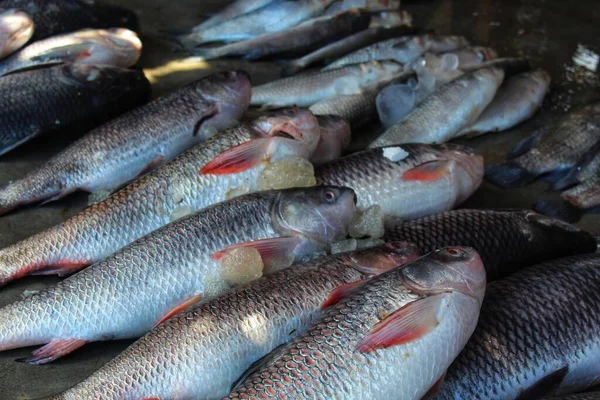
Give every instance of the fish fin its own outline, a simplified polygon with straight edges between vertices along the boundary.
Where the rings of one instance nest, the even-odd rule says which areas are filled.
[[[353,282],[347,283],[337,287],[332,291],[330,292],[329,296],[326,300],[321,306],[321,310],[336,304],[350,295],[355,289],[359,287],[363,284],[368,281],[368,279],[364,279]]]
[[[522,392],[515,400],[534,400],[554,394],[555,390],[560,386],[569,370],[568,366],[567,366],[555,371],[544,377]]]
[[[441,388],[445,378],[447,372],[444,372],[442,375],[433,385],[422,398],[421,400],[425,400],[432,399],[438,396],[441,391]]]
[[[218,131],[212,127],[204,127],[203,124],[214,117],[219,114],[219,110],[215,107],[212,107],[205,113],[201,117],[195,124],[193,135],[194,137],[199,136],[205,140],[215,135]]]
[[[203,296],[200,294],[191,297],[187,299],[175,307],[164,315],[155,325],[155,327],[161,324],[169,319],[178,313],[198,303],[202,300]]]
[[[522,140],[513,148],[509,154],[508,158],[510,159],[515,158],[522,155],[531,149],[537,142],[541,136],[548,128],[540,128],[535,131],[528,137]]]
[[[562,200],[550,201],[540,201],[534,204],[533,209],[537,212],[544,215],[562,220],[569,223],[574,223],[580,220],[583,215],[584,211],[573,205],[567,201],[560,199]]]
[[[259,252],[266,269],[267,269],[275,262],[284,259],[296,248],[299,243],[300,239],[296,237],[278,237],[231,245],[212,255],[212,258],[219,261],[224,255],[235,248],[244,247],[248,247],[256,249]]]
[[[78,339],[62,339],[52,341],[49,343],[36,350],[32,353],[32,357],[28,358],[17,359],[16,361],[34,365],[39,365],[48,363],[66,355],[81,347],[89,341]]]
[[[164,156],[160,155],[156,157],[145,166],[140,172],[137,176],[140,177],[146,174],[163,164],[164,160]]]
[[[162,400],[158,397],[145,397],[143,398],[141,399],[143,400]]]
[[[530,172],[522,168],[512,161],[509,161],[503,164],[487,167],[485,170],[485,178],[492,183],[498,186],[506,188],[512,188],[524,186],[536,179],[537,175]]]
[[[386,129],[402,121],[407,114],[415,107],[416,101],[416,90],[408,84],[394,84],[386,87],[380,91],[376,98],[376,106],[380,120]]]
[[[84,261],[76,261],[62,260],[48,267],[34,271],[33,271],[28,274],[33,276],[42,275],[59,275],[57,276],[62,277],[73,274],[84,267],[92,264],[92,262],[86,260]]]
[[[450,161],[443,160],[441,161],[431,161],[409,170],[403,173],[402,178],[403,181],[411,181],[434,182],[446,176],[449,170]]]
[[[579,179],[577,177],[578,173],[582,170],[577,166],[576,166],[569,170],[567,174],[559,178],[554,180],[554,183],[550,187],[550,191],[562,191],[567,189],[580,183]]]
[[[359,342],[357,346],[357,350],[364,353],[386,348],[407,343],[420,338],[436,327],[439,323],[439,314],[444,300],[447,296],[446,292],[423,298],[410,303],[402,308],[389,315],[381,321],[370,331],[368,335]]]
[[[200,170],[200,174],[205,175],[209,174],[218,175],[234,174],[245,171],[259,164],[265,159],[270,141],[264,138],[254,139],[236,146],[225,151],[218,155],[209,162]]]

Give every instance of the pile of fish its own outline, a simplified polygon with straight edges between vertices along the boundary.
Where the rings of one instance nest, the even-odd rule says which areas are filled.
[[[87,132],[29,173],[0,187],[0,215],[21,212],[80,190],[100,194],[90,206],[59,224],[0,249],[0,286],[30,275],[57,275],[66,279],[0,308],[0,351],[41,345],[21,361],[33,365],[50,363],[98,341],[136,339],[127,349],[79,383],[66,383],[52,399],[199,399],[234,398],[353,399],[535,399],[584,391],[600,381],[600,265],[595,236],[562,220],[528,210],[456,209],[480,187],[486,173],[490,181],[509,187],[527,183],[543,174],[564,171],[554,185],[574,207],[590,208],[599,195],[598,105],[585,106],[521,145],[507,164],[485,168],[483,157],[467,146],[448,142],[454,138],[506,130],[532,117],[542,105],[551,77],[522,58],[498,58],[494,49],[473,46],[463,37],[418,33],[397,1],[238,0],[176,39],[191,52],[206,59],[222,57],[277,58],[286,77],[254,87],[243,70],[215,72],[150,102],[150,86],[142,71],[129,69],[141,56],[136,17],[128,10],[73,0],[0,0],[0,129],[0,155],[38,135],[66,129]],[[376,135],[366,139],[357,135],[369,127]],[[542,202],[536,208],[546,212],[556,206]],[[228,42],[213,48],[205,43]]]

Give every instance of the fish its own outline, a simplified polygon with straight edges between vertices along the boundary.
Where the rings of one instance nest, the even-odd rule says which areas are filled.
[[[314,169],[318,184],[347,186],[354,189],[358,198],[358,208],[362,210],[378,204],[386,216],[409,220],[452,209],[467,199],[481,184],[483,177],[483,158],[467,147],[451,144],[438,145],[407,144],[367,150],[346,156]]]
[[[369,27],[372,28],[384,27],[382,28],[404,27],[403,32],[405,34],[413,33],[417,30],[413,26],[413,15],[404,10],[384,10],[371,13],[371,21]]]
[[[497,59],[497,53],[492,47],[475,46],[473,47],[464,47],[459,49],[446,52],[439,54],[442,56],[448,54],[454,54],[458,60],[457,68],[464,70],[469,70],[481,66],[490,61]]]
[[[232,384],[253,363],[278,346],[297,336],[323,314],[322,306],[338,287],[351,287],[364,280],[415,259],[419,254],[415,246],[405,243],[391,243],[369,249],[323,257],[309,263],[295,266],[264,276],[237,290],[223,295],[201,305],[188,309],[155,328],[84,381],[52,399],[64,400],[94,397],[106,399],[141,398],[219,398],[227,395]]]
[[[379,42],[355,51],[327,65],[323,70],[330,70],[339,68],[350,65],[373,61],[395,61],[401,64],[407,64],[429,51],[434,53],[445,52],[468,46],[469,44],[464,37],[456,36],[443,36],[421,35],[419,36],[403,36],[398,38],[394,38]]]
[[[463,127],[475,121],[493,99],[495,94],[502,82],[504,75],[503,70],[496,68],[485,68],[466,74],[443,86],[427,98],[418,106],[411,111],[398,123],[389,128],[369,145],[369,147],[377,147],[395,144],[410,143],[443,143],[456,137]]]
[[[5,57],[24,46],[30,39],[34,31],[34,24],[30,17],[24,12],[20,10],[12,9],[4,10],[0,9],[0,59]]]
[[[324,14],[327,15],[334,15],[353,9],[362,9],[370,11],[378,11],[399,9],[400,5],[400,0],[337,0],[328,7]]]
[[[532,66],[529,60],[522,58],[501,57],[503,58],[495,58],[478,64],[476,63],[471,66],[462,67],[464,72],[472,72],[478,69],[489,68],[500,68],[504,71],[505,79],[521,73],[532,71]]]
[[[0,7],[23,10],[33,20],[35,29],[31,41],[36,41],[60,34],[77,31],[83,29],[105,29],[119,27],[139,32],[139,22],[135,13],[128,9],[117,6],[101,4],[93,0],[80,1],[76,0],[2,0]]]
[[[339,159],[345,150],[349,146],[351,139],[351,128],[348,122],[344,119],[336,115],[318,115],[317,118],[320,129],[320,137],[316,148],[310,157],[310,160],[313,165],[319,165]]]
[[[478,251],[486,268],[488,282],[499,279],[531,265],[557,258],[596,251],[596,241],[593,235],[572,225],[541,215],[530,210],[488,210],[463,209],[444,212],[407,222],[391,219],[386,222],[386,230],[383,240],[388,241],[404,240],[415,244],[425,253],[445,246],[458,245],[471,247]]]
[[[183,153],[167,164],[144,176],[104,200],[92,205],[64,222],[0,250],[0,286],[26,275],[35,274],[65,276],[103,259],[136,240],[175,220],[236,196],[261,190],[256,179],[269,164],[293,157],[309,158],[320,140],[320,122],[307,110],[286,109],[270,113],[226,130]]]
[[[319,187],[260,192],[246,195],[215,205],[157,230],[122,249],[116,253],[49,288],[0,309],[0,351],[34,345],[45,345],[23,361],[32,364],[44,364],[70,353],[88,342],[139,337],[164,320],[195,303],[207,300],[226,292],[237,285],[261,275],[329,249],[331,243],[346,238],[348,226],[355,212],[355,194],[351,189],[335,187]],[[246,263],[224,264],[224,257],[239,248],[254,249],[262,263],[261,269],[248,271]]]
[[[362,87],[374,82],[390,78],[401,72],[401,66],[394,62],[370,62],[341,68],[337,70],[309,73],[277,80],[257,86],[253,88],[251,104],[271,108],[291,106],[308,107],[321,100],[339,95],[354,94],[358,93]]]
[[[39,135],[51,133],[63,129],[84,130],[94,127],[144,103],[149,100],[151,91],[150,84],[142,72],[114,67],[102,66],[68,64],[48,68],[24,72],[0,78],[0,92],[8,94],[0,97],[0,156]]]
[[[346,291],[335,299],[338,303],[327,309],[321,318],[299,336],[274,351],[247,371],[226,399],[255,398],[279,398],[310,399],[319,398],[420,400],[439,379],[466,344],[476,325],[485,291],[486,279],[482,261],[475,250],[462,247],[451,247],[437,250],[413,262],[376,276],[352,291]]]
[[[135,32],[122,28],[115,28],[106,30],[94,30],[88,29],[53,37],[33,43],[0,62],[0,77],[15,71],[59,63],[78,63],[98,65],[109,65],[126,68],[135,64],[141,55],[142,43]]]
[[[192,29],[195,32],[199,32],[210,27],[217,25],[223,22],[251,12],[257,9],[261,8],[274,1],[275,0],[237,0],[225,7],[220,11]]]
[[[99,190],[112,190],[172,159],[180,153],[214,135],[217,131],[234,125],[247,109],[251,94],[249,75],[240,71],[230,71],[212,75],[196,81],[177,91],[126,113],[93,130],[28,174],[0,188],[0,214],[4,214],[18,207],[29,204],[61,198],[79,189],[91,192]]]
[[[599,400],[600,398],[600,392],[595,391],[597,392],[592,392],[576,394],[563,396],[544,398],[546,400]]]
[[[600,101],[579,108],[566,115],[552,127],[539,129],[516,146],[511,153],[511,159],[505,163],[488,167],[486,171],[486,179],[495,185],[508,188],[523,186],[531,182],[541,175],[558,172],[565,171],[572,167],[595,145],[600,141]]]
[[[539,264],[518,272],[504,279],[489,283],[476,330],[464,349],[449,369],[435,399],[476,399],[486,400],[531,399],[582,391],[596,384],[600,375],[599,351],[600,339],[597,334],[600,327],[599,319],[600,301],[600,254],[592,254],[561,258]]]
[[[351,10],[344,13],[333,16],[320,17],[306,21],[285,31],[265,34],[255,38],[233,43],[218,47],[206,48],[198,48],[191,51],[192,55],[207,60],[225,57],[242,57],[248,60],[254,60],[287,52],[304,52],[313,50],[333,40],[337,40],[367,28],[371,18],[368,13],[356,10]]]
[[[185,48],[190,49],[205,43],[220,41],[229,42],[251,39],[264,34],[284,31],[320,14],[334,0],[275,0],[262,7],[202,30],[192,30],[188,33],[178,35],[177,39]]]
[[[471,137],[477,136],[487,132],[498,132],[507,130],[532,117],[541,106],[544,99],[548,91],[551,79],[549,74],[543,70],[539,69],[537,70],[516,75],[508,79],[499,89],[494,99],[484,111],[475,123],[470,126],[463,129],[462,134]]]

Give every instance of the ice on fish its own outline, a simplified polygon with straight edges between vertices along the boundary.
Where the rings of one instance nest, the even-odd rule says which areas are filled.
[[[380,121],[386,129],[402,119],[406,115],[416,106],[416,90],[408,84],[393,84],[381,90],[376,99],[376,104]]]
[[[356,250],[357,246],[357,240],[353,238],[334,243],[331,246],[331,253],[334,254]]]
[[[296,187],[307,187],[314,186],[316,182],[313,165],[306,159],[298,157],[291,157],[285,160],[274,162],[267,165],[261,172],[257,178],[257,184],[258,190],[272,190]]]
[[[191,214],[192,214],[193,210],[189,205],[185,205],[183,206],[178,207],[171,213],[170,217],[170,221],[172,222],[178,220]]]
[[[357,245],[356,249],[358,250],[365,249],[385,244],[385,241],[381,239],[371,238],[367,239],[363,239],[357,240]]]
[[[254,248],[248,247],[237,247],[227,252],[222,258],[220,262],[221,266],[221,276],[229,285],[241,285],[252,281],[261,277],[263,274],[264,265],[259,251]]]
[[[245,194],[250,193],[250,189],[249,185],[244,184],[240,186],[235,188],[233,188],[226,192],[225,198],[228,200]]]
[[[355,215],[349,227],[349,233],[352,238],[361,238],[365,237],[374,238],[381,238],[384,234],[384,213],[379,205],[373,205],[362,212]]]

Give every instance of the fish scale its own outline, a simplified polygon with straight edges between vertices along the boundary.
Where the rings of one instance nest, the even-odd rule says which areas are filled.
[[[521,393],[531,388],[539,381],[564,367],[568,367],[568,372],[563,381],[557,376],[551,382],[561,394],[584,390],[595,383],[600,375],[600,340],[597,335],[600,325],[600,255],[595,254],[562,258],[537,265],[490,284],[482,308],[478,327],[463,351],[449,369],[437,399],[515,399]],[[542,390],[534,393],[536,398],[555,393]]]

